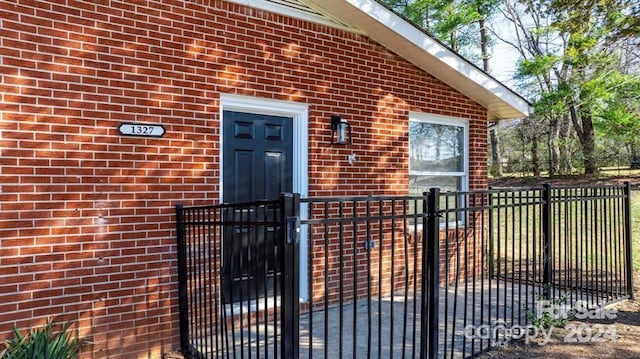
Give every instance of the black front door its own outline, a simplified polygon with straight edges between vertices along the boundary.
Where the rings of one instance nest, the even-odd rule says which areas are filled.
[[[277,199],[281,192],[291,192],[293,188],[292,172],[293,162],[293,122],[292,118],[237,112],[223,111],[223,202],[228,203],[249,202],[266,199]],[[225,301],[230,302],[252,298],[271,292],[279,272],[278,251],[273,237],[277,234],[275,226],[232,226],[225,231],[223,242],[222,288]],[[274,216],[263,209],[257,209],[260,213],[248,213],[253,210],[237,211],[231,214],[236,222]]]

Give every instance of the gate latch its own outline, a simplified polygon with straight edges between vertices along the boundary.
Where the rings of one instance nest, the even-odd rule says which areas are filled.
[[[288,217],[287,220],[287,239],[286,237],[287,244],[291,244],[290,245],[299,243],[300,223],[299,217]]]

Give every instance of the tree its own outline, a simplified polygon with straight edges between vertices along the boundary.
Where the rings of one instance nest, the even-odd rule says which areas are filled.
[[[423,28],[435,38],[447,45],[453,50],[462,54],[473,61],[482,62],[485,58],[480,45],[481,39],[478,35],[481,30],[479,23],[492,12],[500,1],[494,0],[385,0],[386,4],[397,12],[403,15],[415,24]],[[485,36],[486,44],[487,46],[489,37]]]
[[[489,61],[490,57],[489,52],[489,47],[491,42],[486,24],[488,17],[492,16],[496,11],[498,3],[497,1],[475,1],[475,6],[478,13],[478,21],[480,40],[480,48],[483,65],[483,70],[488,73],[490,72],[490,65]],[[500,153],[500,140],[495,127],[490,125],[489,130],[489,139],[492,157],[492,167],[494,170],[496,175],[500,177],[503,176],[502,160]]]
[[[397,11],[447,45],[453,50],[461,53],[471,60],[475,60],[482,67],[485,72],[490,72],[490,53],[491,39],[486,26],[487,20],[497,12],[497,8],[500,3],[500,0],[386,0],[387,4]],[[489,132],[493,166],[497,175],[502,176],[499,139],[494,127],[490,125]]]
[[[621,102],[625,96],[620,87],[603,80],[620,71],[622,57],[618,51],[618,45],[638,35],[637,12],[629,0],[587,0],[578,2],[566,0],[523,0],[517,1],[507,0],[505,4],[505,14],[512,23],[517,38],[512,44],[519,52],[522,58],[518,69],[521,82],[530,89],[538,90],[537,101],[538,118],[545,118],[549,126],[550,141],[561,145],[560,137],[572,135],[566,129],[570,125],[581,146],[584,174],[594,174],[599,169],[596,154],[596,134],[594,122],[614,97]]]
[[[635,75],[616,73],[612,73],[607,76],[593,80],[601,83],[590,84],[596,88],[601,88],[610,89],[613,87],[617,87],[616,91],[608,90],[594,110],[594,119],[596,130],[604,137],[611,139],[624,146],[631,157],[637,157],[640,153],[640,77]]]

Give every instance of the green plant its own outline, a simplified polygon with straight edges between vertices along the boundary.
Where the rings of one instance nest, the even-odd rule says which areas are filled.
[[[490,176],[494,178],[500,177],[499,176],[499,169],[497,164],[490,164],[489,167],[488,171]]]
[[[541,312],[536,313],[528,308],[525,309],[525,313],[531,324],[539,330],[544,329],[548,329],[552,327],[564,327],[570,318],[575,314],[575,310],[564,311],[564,304],[566,301],[566,296],[562,296],[550,302]],[[538,302],[544,299],[538,294],[537,299]]]
[[[56,325],[50,320],[46,324],[40,327],[31,329],[28,333],[24,334],[17,328],[14,328],[14,337],[5,343],[6,348],[0,355],[0,359],[72,359],[77,357],[82,345],[87,341],[82,338],[74,337],[69,329],[70,323],[63,324],[59,332],[55,332]]]

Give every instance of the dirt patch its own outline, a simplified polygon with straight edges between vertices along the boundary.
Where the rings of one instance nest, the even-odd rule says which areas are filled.
[[[484,359],[493,358],[547,358],[558,359],[581,358],[640,358],[640,296],[640,273],[635,273],[634,278],[635,289],[635,300],[624,300],[606,308],[615,310],[614,319],[590,319],[569,321],[564,328],[553,328],[549,341],[539,340],[527,343],[523,340],[513,341],[503,346],[492,350],[479,356]]]

